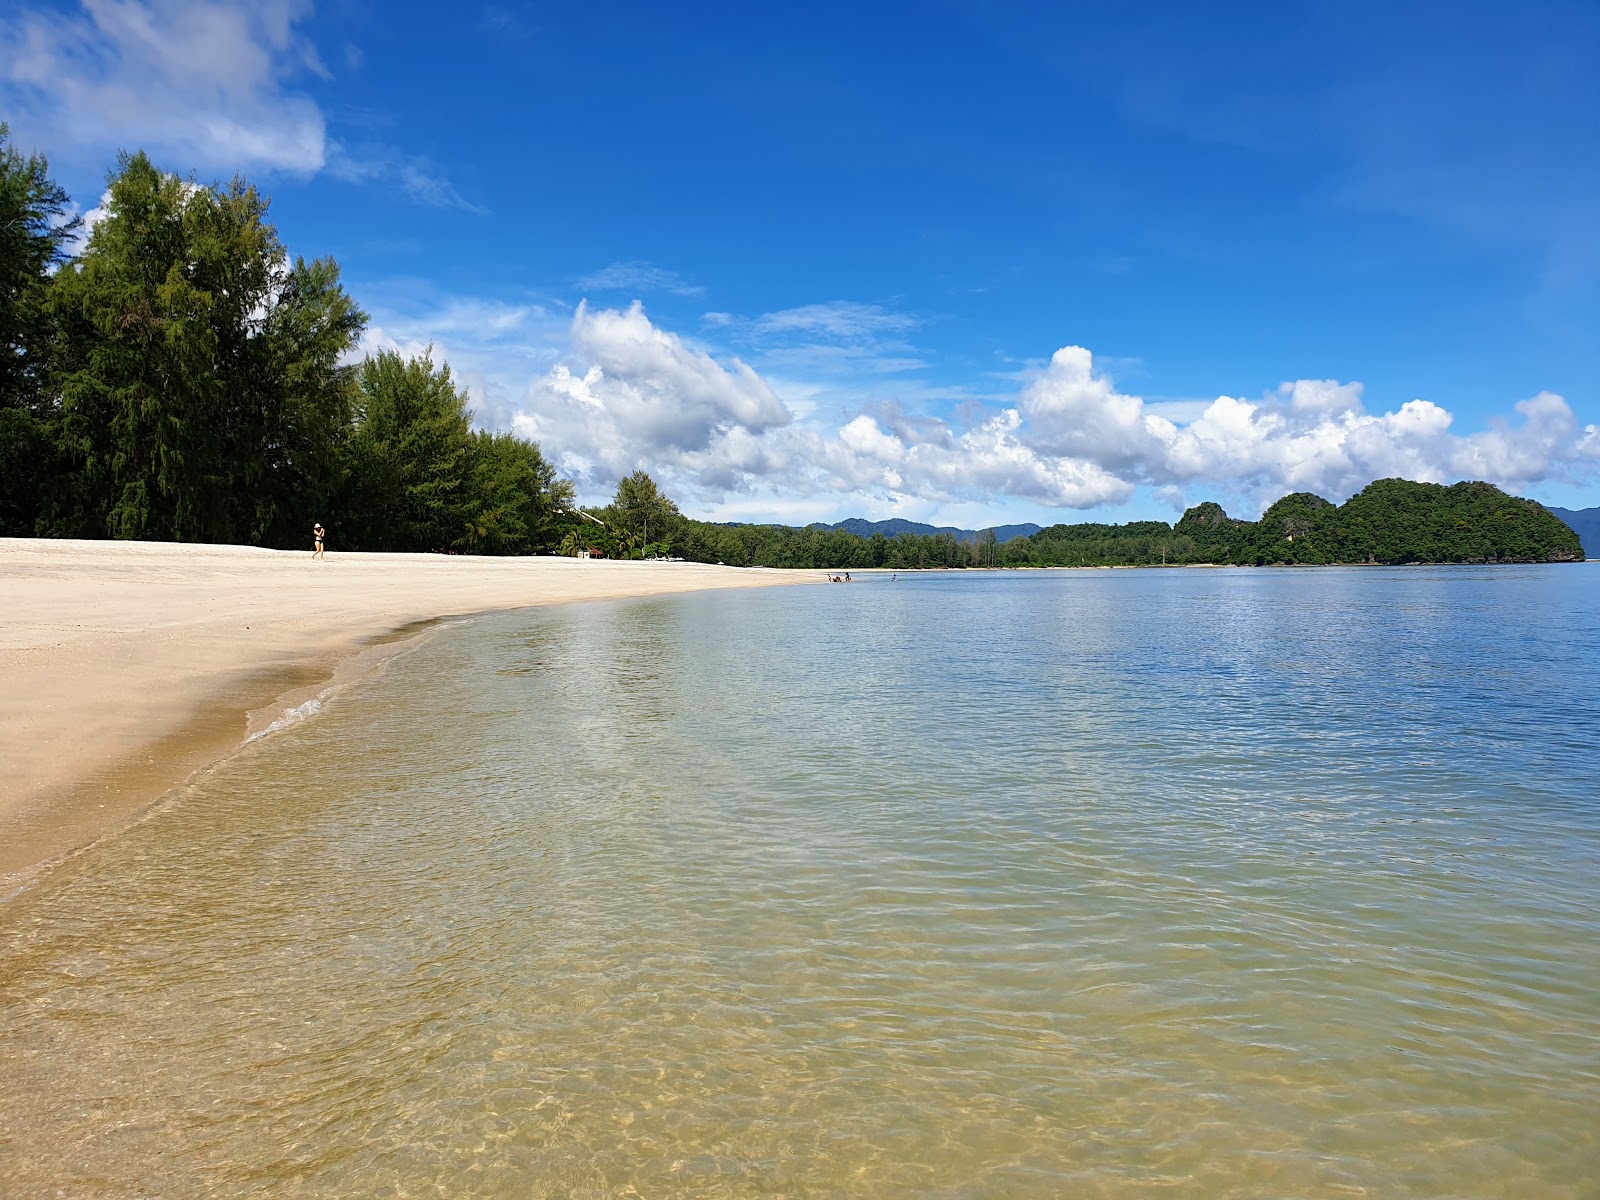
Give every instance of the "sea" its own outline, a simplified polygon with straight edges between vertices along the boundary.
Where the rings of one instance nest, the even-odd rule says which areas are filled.
[[[843,585],[729,591],[493,614],[442,628],[306,718],[256,741],[0,907],[0,1196],[1222,1198],[1440,1197],[1593,1200],[1600,1189],[1600,570],[1590,565],[1394,568],[1103,570],[874,575]]]

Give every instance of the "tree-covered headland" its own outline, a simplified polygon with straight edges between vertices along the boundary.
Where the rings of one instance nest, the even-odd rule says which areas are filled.
[[[1261,565],[1276,564],[1534,563],[1584,561],[1577,534],[1537,502],[1512,496],[1485,482],[1462,482],[1449,486],[1396,479],[1376,481],[1339,506],[1311,493],[1294,493],[1275,502],[1255,523],[1232,520],[1214,503],[1190,508],[1174,528],[1174,534],[1193,539],[1197,561]]]
[[[466,398],[445,364],[384,351],[354,359],[367,318],[343,287],[337,262],[290,256],[268,219],[268,200],[244,179],[209,186],[158,169],[143,153],[121,158],[88,240],[42,155],[18,152],[0,126],[0,536],[119,538],[303,547],[313,520],[328,525],[335,549],[668,557],[727,564],[828,570],[1148,565],[1582,561],[1578,535],[1541,506],[1480,482],[1439,485],[1380,479],[1340,506],[1307,492],[1285,496],[1253,522],[1232,519],[1214,502],[1190,508],[1177,523],[1061,524],[1001,543],[992,529],[966,540],[949,533],[864,537],[839,529],[714,524],[687,518],[642,469],[622,480],[610,505],[586,512],[535,442],[473,428]]]

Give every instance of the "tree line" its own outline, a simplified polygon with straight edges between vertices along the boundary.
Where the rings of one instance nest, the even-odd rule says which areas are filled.
[[[1212,501],[1189,508],[1175,525],[1157,521],[1060,524],[997,545],[992,529],[964,542],[948,533],[861,537],[841,530],[753,526],[722,526],[688,521],[673,546],[686,557],[733,564],[830,569],[1008,568],[1097,566],[1575,562],[1585,557],[1576,533],[1536,501],[1511,496],[1484,481],[1442,485],[1387,478],[1374,482],[1340,506],[1310,493],[1296,493],[1277,501],[1255,523],[1232,518]]]
[[[444,364],[383,351],[352,362],[367,318],[342,285],[335,260],[291,258],[268,219],[268,201],[243,179],[209,187],[160,170],[142,153],[120,158],[102,212],[82,248],[72,252],[82,227],[42,155],[20,153],[0,124],[0,535],[199,541],[282,547],[306,545],[313,520],[323,520],[339,548],[524,554],[547,547],[574,494],[533,441],[473,429],[467,399]]]

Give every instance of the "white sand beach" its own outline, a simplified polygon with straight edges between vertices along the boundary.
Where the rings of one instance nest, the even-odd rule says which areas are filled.
[[[239,748],[250,731],[341,678],[356,677],[386,653],[380,645],[446,616],[522,607],[693,591],[817,582],[817,573],[731,568],[699,564],[396,554],[334,554],[314,562],[309,551],[125,542],[0,539],[0,896],[45,863],[94,841],[196,771]]]

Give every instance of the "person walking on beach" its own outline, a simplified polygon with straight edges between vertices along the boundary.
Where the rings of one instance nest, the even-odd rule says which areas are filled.
[[[325,529],[320,523],[316,523],[313,528],[314,550],[313,556],[314,560],[322,560],[325,556]]]

